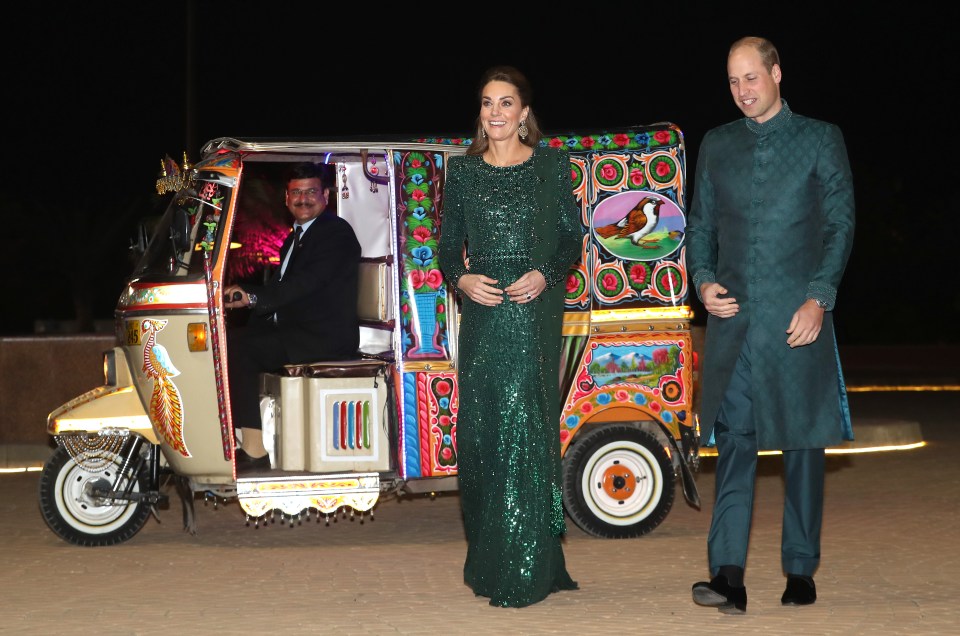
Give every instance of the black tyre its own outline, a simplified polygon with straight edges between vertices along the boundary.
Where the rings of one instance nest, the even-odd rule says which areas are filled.
[[[39,503],[43,518],[53,532],[69,543],[85,546],[107,546],[122,543],[133,537],[144,525],[150,513],[150,506],[145,502],[106,500],[92,496],[94,487],[109,489],[113,485],[122,464],[122,458],[116,455],[103,459],[99,470],[92,471],[75,462],[64,448],[57,448],[44,465],[39,484]],[[144,492],[147,488],[146,475],[140,474],[135,476],[125,475],[120,483],[119,489],[123,489],[133,480],[131,492]]]
[[[584,433],[567,451],[563,461],[564,479],[563,501],[567,514],[585,532],[601,538],[631,538],[649,533],[664,520],[672,507],[675,495],[676,477],[670,458],[663,446],[652,434],[630,425],[614,424],[600,427]]]

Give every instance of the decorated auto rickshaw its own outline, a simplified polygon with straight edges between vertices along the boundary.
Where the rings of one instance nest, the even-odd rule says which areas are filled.
[[[132,538],[175,489],[182,501],[185,527],[196,532],[192,508],[199,497],[238,502],[251,526],[279,516],[284,521],[344,514],[373,514],[383,498],[457,490],[457,296],[442,276],[436,258],[437,238],[442,231],[444,178],[448,157],[465,152],[469,139],[431,138],[349,142],[218,138],[206,143],[196,164],[165,159],[156,187],[170,205],[138,242],[142,254],[115,307],[116,346],[104,353],[104,383],[50,413],[46,427],[58,444],[42,471],[39,495],[41,513],[51,530],[70,544],[110,546]],[[669,515],[678,486],[689,504],[700,506],[695,480],[699,454],[694,398],[696,357],[692,346],[685,253],[685,152],[682,131],[671,122],[595,134],[547,135],[542,143],[565,149],[570,157],[571,185],[582,214],[583,252],[567,276],[561,370],[562,417],[556,424],[563,454],[565,512],[577,526],[597,537],[630,538],[652,532]],[[272,471],[251,476],[236,474],[225,332],[242,316],[225,310],[221,290],[234,283],[265,280],[279,264],[279,248],[289,230],[281,173],[300,160],[333,164],[337,182],[330,203],[353,227],[362,246],[359,303],[361,346],[353,360],[292,365],[261,376],[261,414]]]

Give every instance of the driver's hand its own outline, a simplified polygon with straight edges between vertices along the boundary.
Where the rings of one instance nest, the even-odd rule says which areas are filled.
[[[224,291],[224,307],[228,309],[235,309],[249,306],[249,296],[239,285],[230,285]]]

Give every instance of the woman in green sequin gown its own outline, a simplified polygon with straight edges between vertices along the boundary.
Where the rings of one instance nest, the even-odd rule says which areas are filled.
[[[580,254],[582,237],[578,211],[571,189],[569,159],[565,152],[537,146],[541,135],[529,107],[529,85],[517,70],[503,67],[489,70],[481,84],[481,107],[477,136],[467,155],[449,159],[439,251],[441,266],[449,282],[460,290],[462,305],[458,344],[459,405],[456,430],[461,499],[468,546],[464,579],[476,594],[490,598],[490,605],[520,607],[541,601],[551,592],[578,587],[566,571],[561,539],[565,529],[562,509],[559,428],[559,359],[564,287],[567,271]],[[465,244],[469,265],[463,262]]]

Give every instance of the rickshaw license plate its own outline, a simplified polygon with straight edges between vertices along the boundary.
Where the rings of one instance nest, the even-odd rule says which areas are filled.
[[[126,345],[130,346],[141,344],[141,339],[140,320],[128,320],[125,325],[126,339]]]

